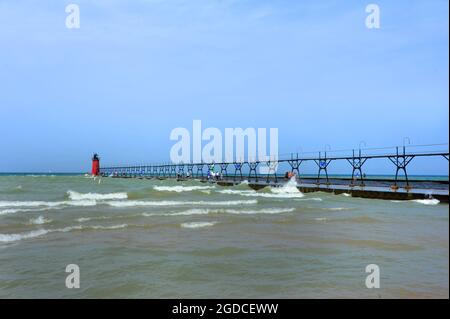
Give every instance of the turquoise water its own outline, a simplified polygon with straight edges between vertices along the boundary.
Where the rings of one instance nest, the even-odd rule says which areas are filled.
[[[267,188],[257,192],[244,185],[225,187],[193,181],[185,182],[130,179],[93,178],[81,176],[0,176],[0,298],[140,298],[365,298],[449,298],[449,206],[433,200],[399,202],[356,198],[325,193],[302,194],[291,184],[275,189]],[[65,285],[67,264],[77,264],[80,269],[80,289],[68,289]],[[380,289],[368,289],[365,285],[367,264],[377,264],[380,269]]]

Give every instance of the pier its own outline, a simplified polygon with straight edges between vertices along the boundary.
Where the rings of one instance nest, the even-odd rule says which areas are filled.
[[[246,182],[250,188],[257,190],[267,187],[279,187],[285,184],[289,179],[285,174],[279,174],[278,171],[294,174],[297,184],[297,188],[304,193],[321,191],[337,194],[345,193],[355,197],[397,200],[425,199],[434,198],[445,203],[449,203],[449,178],[416,177],[410,178],[407,171],[408,167],[414,159],[440,158],[448,163],[449,159],[448,147],[446,151],[430,150],[422,150],[426,147],[449,144],[416,145],[422,149],[418,151],[407,151],[406,146],[390,148],[372,149],[370,154],[361,149],[351,150],[349,155],[329,155],[340,151],[319,152],[311,156],[301,156],[297,153],[281,159],[251,160],[216,163],[168,163],[148,165],[125,165],[101,167],[100,176],[118,178],[162,179],[174,179],[178,181],[195,180],[205,183],[215,183],[221,186],[231,186]],[[388,161],[392,166],[392,175],[384,177],[367,175],[363,168],[366,163],[373,160]],[[347,176],[329,174],[329,166],[338,162],[347,162],[348,172]],[[313,164],[317,171],[316,175],[303,173],[302,167],[308,163]],[[264,167],[265,173],[260,172],[259,167]]]

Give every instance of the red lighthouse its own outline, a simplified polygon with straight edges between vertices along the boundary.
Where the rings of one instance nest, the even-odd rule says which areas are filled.
[[[100,160],[98,156],[99,155],[95,153],[93,156],[92,161],[92,175],[94,176],[98,176],[100,173]]]

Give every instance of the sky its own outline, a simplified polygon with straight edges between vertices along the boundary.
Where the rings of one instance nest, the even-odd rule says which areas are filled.
[[[174,142],[169,139],[171,131],[179,126],[192,130],[193,120],[201,120],[203,128],[278,128],[280,153],[359,148],[361,140],[369,148],[402,145],[406,136],[412,145],[448,142],[449,122],[449,3],[445,0],[386,1],[190,0],[94,0],[50,1],[0,0],[0,172],[84,172],[89,170],[92,153],[99,152],[103,164],[167,162]],[[413,173],[448,174],[448,161],[435,159],[430,162],[419,161],[411,168]],[[67,29],[65,6],[72,2],[80,7],[80,29]],[[366,7],[369,3],[376,3],[380,9],[380,29],[366,28]],[[371,164],[374,172],[392,172],[392,164]]]

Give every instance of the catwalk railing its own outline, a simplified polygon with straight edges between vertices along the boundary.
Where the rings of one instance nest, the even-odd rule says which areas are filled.
[[[276,159],[267,157],[263,160],[248,160],[214,163],[175,163],[143,165],[125,165],[101,167],[102,176],[123,177],[175,178],[204,178],[214,176],[218,179],[224,179],[236,181],[251,180],[258,182],[259,180],[276,181],[284,176],[277,173],[282,165],[296,175],[298,179],[302,179],[302,165],[307,162],[311,162],[315,164],[317,171],[316,183],[320,184],[323,173],[325,179],[325,183],[329,184],[330,180],[328,169],[333,162],[342,161],[348,162],[351,173],[351,185],[364,186],[366,175],[363,169],[365,163],[370,160],[380,159],[389,160],[393,165],[394,181],[393,188],[398,187],[398,181],[405,181],[405,189],[410,187],[407,169],[408,165],[416,158],[440,157],[449,160],[449,154],[448,149],[444,151],[430,150],[424,150],[425,147],[447,145],[449,144],[431,144],[427,145],[408,146],[408,152],[406,146],[390,148],[365,149],[351,150],[351,156],[338,155],[347,150],[318,152],[316,156],[307,156],[304,152],[302,157],[297,153],[284,158]],[[260,167],[264,167],[264,174],[259,171]],[[409,151],[415,148],[422,148],[417,151]],[[399,173],[403,173],[404,177],[400,178]],[[363,153],[372,150],[371,154]],[[335,154],[330,157],[330,153]]]

